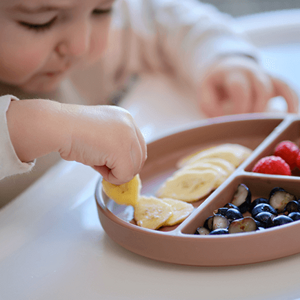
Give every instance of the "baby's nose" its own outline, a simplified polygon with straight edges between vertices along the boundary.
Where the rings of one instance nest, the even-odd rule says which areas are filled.
[[[89,24],[88,24],[84,22],[78,22],[75,24],[66,31],[58,46],[57,47],[57,51],[58,51],[60,55],[67,56],[72,56],[77,57],[82,56],[87,53],[89,49],[90,43],[91,30]]]

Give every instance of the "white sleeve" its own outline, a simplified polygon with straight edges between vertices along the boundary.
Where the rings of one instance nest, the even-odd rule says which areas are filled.
[[[123,72],[137,73],[155,71],[172,72],[181,77],[183,76],[194,83],[198,82],[207,67],[219,57],[234,54],[245,55],[256,58],[257,54],[256,50],[246,39],[234,23],[234,19],[227,15],[220,12],[213,6],[194,0],[119,0],[116,4],[112,22],[112,34],[116,35],[112,43],[115,50],[112,56],[116,67],[117,65],[116,77],[121,77]]]
[[[11,100],[19,100],[15,97],[10,95],[7,95],[0,97],[0,157],[0,180],[5,177],[20,173],[23,173],[31,170],[34,165],[34,162],[24,163],[20,161],[16,154],[13,146],[11,142],[7,124],[6,113],[10,104]]]

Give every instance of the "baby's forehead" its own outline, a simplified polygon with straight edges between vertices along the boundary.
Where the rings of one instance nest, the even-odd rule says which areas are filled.
[[[27,1],[21,0],[0,0],[0,6],[5,7],[11,8],[17,10],[25,10],[23,11],[30,10],[40,9],[55,8],[65,8],[72,7],[75,5],[80,3],[80,2],[84,3],[86,1],[84,0],[25,0]]]
[[[21,10],[26,11],[43,10],[45,11],[55,9],[65,9],[83,6],[96,5],[101,5],[112,4],[115,0],[24,0],[0,0],[0,8],[10,8],[16,10]]]

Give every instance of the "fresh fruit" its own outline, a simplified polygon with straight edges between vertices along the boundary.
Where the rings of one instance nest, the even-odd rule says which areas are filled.
[[[258,222],[259,226],[264,228],[273,227],[274,225],[273,219],[277,216],[273,214],[270,212],[264,211],[259,213],[255,216],[255,220]]]
[[[195,155],[181,163],[181,165],[193,164],[205,158],[221,158],[226,160],[234,165],[234,167],[238,167],[251,153],[253,151],[248,148],[238,144],[232,144],[226,143],[228,144],[222,144],[199,152]]]
[[[157,229],[164,225],[168,219],[172,216],[172,206],[169,204],[159,199],[152,197],[141,196],[138,201],[135,207],[134,212],[134,218],[136,221],[138,226],[145,228],[152,229]]]
[[[221,235],[230,233],[228,231],[228,229],[224,228],[218,228],[214,230],[209,233],[209,235]]]
[[[215,214],[215,215],[208,217],[204,223],[203,227],[204,227],[211,231],[221,228],[228,228],[228,227],[230,223],[228,219],[224,216],[223,215]]]
[[[291,212],[288,216],[295,221],[300,220],[300,212]]]
[[[251,216],[250,218],[249,216],[244,218],[235,220],[231,222],[228,228],[228,231],[230,234],[235,233],[248,232],[257,230],[257,226],[255,221]]]
[[[265,203],[265,204],[269,204],[269,200],[266,198],[260,197],[258,198],[257,198],[253,201],[250,203],[249,212],[251,213],[254,207],[258,204]]]
[[[198,200],[209,194],[213,190],[218,179],[219,175],[216,171],[212,170],[194,171],[196,170],[187,170],[184,172],[180,172],[176,173],[171,177],[167,179],[158,191],[156,195],[160,198],[170,198],[184,201],[189,202],[193,202]]]
[[[286,224],[293,222],[293,219],[289,217],[284,215],[282,215],[275,217],[273,220],[274,226],[278,226]]]
[[[295,195],[289,193],[282,188],[278,187],[276,187],[271,190],[269,198],[269,202],[272,207],[278,211],[276,212],[282,212],[284,211],[286,206],[290,201],[297,200],[295,196]]]
[[[141,187],[141,183],[139,175],[136,175],[132,180],[124,184],[118,185],[113,184],[108,182],[104,180],[102,182],[103,191],[104,191],[106,195],[117,203],[121,205],[130,205],[135,206],[137,203],[139,196]]]
[[[271,227],[283,225],[291,222],[300,221],[300,203],[297,197],[280,187],[274,187],[269,194],[269,199],[260,197],[254,200],[248,210],[243,215],[238,206],[228,203],[222,207],[214,210],[213,215],[207,217],[203,224],[197,228],[194,234],[200,235],[227,234],[246,232],[259,230],[258,231],[267,229]],[[238,191],[241,186],[246,188],[246,184],[239,184],[237,190]],[[250,212],[252,216],[248,216]],[[250,190],[247,187],[246,190]]]
[[[296,161],[299,153],[299,149],[297,145],[291,141],[282,141],[276,146],[274,151],[274,155],[277,156],[281,157],[290,167],[291,171],[292,170],[296,167]]]
[[[296,159],[296,165],[299,170],[300,168],[300,151]]]
[[[252,170],[252,172],[268,174],[281,175],[291,175],[291,170],[289,166],[281,157],[277,156],[268,156],[261,158],[255,165]]]
[[[285,208],[285,212],[289,214],[293,212],[300,212],[300,203],[298,201],[294,200],[291,201],[287,203]]]
[[[195,232],[195,234],[204,235],[208,235],[210,232],[208,229],[201,226],[202,227],[198,227]]]
[[[228,177],[230,175],[224,169],[219,166],[218,166],[215,164],[208,163],[200,161],[200,162],[193,164],[187,165],[187,166],[182,168],[180,171],[193,170],[200,171],[207,170],[211,170],[209,169],[216,171],[219,175],[215,185],[215,188],[219,187]]]
[[[221,158],[216,158],[211,157],[207,158],[204,158],[199,161],[199,163],[207,163],[215,165],[222,168],[227,174],[227,176],[231,175],[235,170],[235,166],[231,163],[226,160]],[[197,164],[196,162],[195,165]],[[192,163],[191,165],[193,165]]]
[[[229,208],[229,210],[228,208],[225,214],[225,217],[229,220],[233,220],[243,218],[242,212],[239,210],[233,208]]]
[[[265,212],[269,212],[274,215],[277,215],[277,212],[275,208],[269,204],[263,203],[259,203],[261,204],[258,204],[252,209],[251,214],[254,218],[260,213]]]
[[[166,223],[163,225],[168,226],[172,226],[180,223],[183,221],[190,215],[194,208],[191,204],[181,201],[173,199],[164,198],[160,200],[162,201],[170,205],[171,205],[172,210],[172,214],[169,219],[167,219]]]
[[[249,209],[251,201],[251,193],[248,187],[244,184],[239,184],[233,196],[231,203],[237,206],[241,212],[242,213],[246,212]]]

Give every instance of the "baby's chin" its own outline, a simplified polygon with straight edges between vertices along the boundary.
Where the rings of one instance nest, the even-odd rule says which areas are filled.
[[[34,84],[25,84],[17,86],[23,91],[23,92],[31,94],[45,94],[55,92],[61,84],[62,80],[58,80],[60,81],[57,81],[49,83],[42,82]]]

